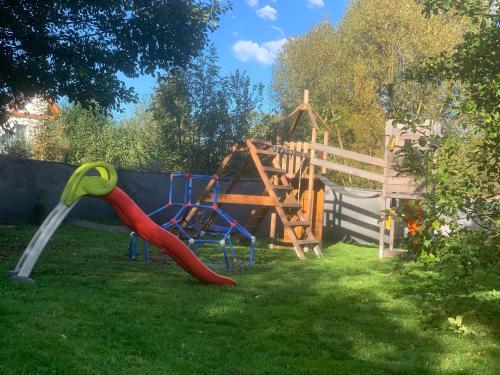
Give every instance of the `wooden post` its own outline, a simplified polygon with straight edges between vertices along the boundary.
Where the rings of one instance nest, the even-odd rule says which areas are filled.
[[[314,192],[313,194],[314,182],[315,174],[314,165],[312,161],[315,157],[315,148],[313,147],[316,142],[317,130],[314,126],[312,129],[311,144],[310,155],[309,174],[307,202],[307,214],[308,220],[312,222],[313,214],[312,216],[313,198]]]
[[[270,218],[270,226],[269,235],[270,239],[269,246],[270,249],[273,249],[276,239],[276,221],[277,217],[276,215],[276,211],[273,207]],[[272,179],[272,183],[276,185],[277,183],[278,185],[277,176],[273,176]]]
[[[277,134],[276,135],[276,143],[277,145],[281,145],[283,140],[283,129],[284,125],[281,123],[280,123]]]
[[[297,156],[294,157],[295,161],[294,162],[294,166],[293,170],[291,174],[293,176],[298,172],[301,164],[301,157],[297,155]],[[298,152],[302,152],[302,142],[297,142],[296,145],[296,151]]]
[[[303,151],[305,154],[309,153],[309,143],[305,142],[303,144]],[[306,176],[306,170],[302,170],[302,172],[300,176],[298,177],[302,178],[302,176]],[[303,158],[301,158],[301,162],[304,162]],[[304,164],[305,166],[305,163]]]
[[[389,236],[389,253],[392,253],[394,249],[395,230],[395,219],[393,215],[391,218],[391,222]],[[392,209],[391,212],[392,214]],[[392,208],[392,205],[391,206]]]
[[[288,154],[289,153],[285,153],[284,156],[284,160],[286,160],[286,162],[282,165],[282,169],[286,170],[288,174],[292,174],[293,173],[294,165],[294,160],[293,156]],[[295,147],[295,142],[288,142],[288,150],[294,151]]]
[[[329,136],[329,132],[326,130],[324,130],[323,137],[323,144],[326,146],[328,146]],[[323,151],[322,155],[322,159],[325,160],[327,159],[327,152],[325,151]],[[324,175],[325,175],[327,171],[326,167],[322,167],[321,173]]]
[[[215,175],[221,176],[232,159],[234,155],[240,148],[241,144],[238,142],[231,147],[229,154],[223,159],[216,172]],[[200,204],[202,202],[203,198],[207,196],[215,185],[215,180],[211,179],[204,189],[200,195],[198,200],[197,200],[196,204]],[[198,210],[198,208],[194,207],[189,210],[185,219],[185,222],[190,221],[194,216]],[[183,227],[186,225],[184,223]]]
[[[270,239],[269,248],[272,249],[273,249],[275,244],[276,238],[276,218],[277,218],[275,209],[273,209],[270,219]]]
[[[382,188],[381,197],[381,211],[387,210],[387,197],[386,199],[387,191],[387,181],[389,169],[389,150],[390,140],[392,136],[392,128],[393,130],[392,120],[388,120],[386,123],[385,134],[385,152],[384,159],[385,163],[384,170],[384,180]],[[380,224],[379,243],[379,258],[384,258],[385,236],[385,220],[381,218]]]
[[[304,90],[304,103],[307,104],[309,103],[309,90]]]

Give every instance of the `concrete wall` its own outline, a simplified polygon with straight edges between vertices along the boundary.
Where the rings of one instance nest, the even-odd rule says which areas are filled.
[[[43,219],[58,201],[65,184],[75,167],[67,164],[14,158],[0,155],[0,221],[31,221]],[[378,243],[378,226],[377,219],[380,208],[380,197],[362,198],[380,193],[372,190],[354,189],[344,189],[334,185],[327,184],[325,194],[324,227],[323,241],[350,241],[362,243]],[[169,175],[160,173],[119,170],[119,186],[146,212],[151,212],[168,201]],[[69,215],[73,218],[94,221],[107,221],[116,219],[114,212],[105,202],[92,198],[83,198]],[[233,193],[250,194],[261,194],[263,187],[260,180],[242,180]],[[245,223],[252,206],[226,205],[223,208],[240,222]],[[179,179],[175,185],[176,196],[181,199],[183,186]],[[206,182],[196,184],[193,191],[193,196],[197,196]],[[165,221],[172,211],[154,218],[160,222]],[[268,222],[262,226],[262,234],[267,232]]]
[[[67,180],[77,166],[60,163],[21,159],[0,155],[0,222],[25,221],[31,221],[43,219],[57,203]],[[118,170],[118,185],[146,212],[150,212],[168,202],[169,174],[149,172],[142,172],[127,170]],[[104,202],[99,199],[84,197],[75,207],[70,214],[71,218],[95,221],[107,221],[117,219],[113,210]],[[260,194],[263,188],[260,181],[254,179],[242,181],[234,192],[243,194],[248,193]],[[239,221],[244,222],[250,211],[250,206],[225,205],[225,209]],[[180,178],[175,180],[175,196],[177,201],[182,199],[183,183]],[[197,197],[207,182],[199,181],[193,188],[193,196]],[[165,221],[170,212],[166,212],[155,217],[157,221]]]
[[[334,241],[334,242],[341,241],[363,243],[378,243],[379,229],[379,225],[377,220],[381,204],[380,196],[375,197],[380,191],[361,189],[346,189],[325,185],[324,225],[323,240]]]

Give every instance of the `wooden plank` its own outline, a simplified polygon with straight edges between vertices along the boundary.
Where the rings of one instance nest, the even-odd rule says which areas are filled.
[[[221,176],[231,160],[234,155],[241,147],[241,143],[237,141],[231,148],[228,154],[223,160],[216,171],[215,175]],[[215,180],[211,179],[201,193],[197,203],[201,202],[204,198],[213,188],[215,184]],[[198,208],[192,208],[188,213],[186,217],[186,222],[191,220],[196,213]]]
[[[387,193],[404,193],[411,194],[421,192],[424,190],[424,184],[418,185],[398,185],[386,184],[386,189]]]
[[[295,108],[291,113],[287,115],[287,119],[289,119],[293,116],[297,114],[299,111],[303,111],[304,110],[303,105],[304,104],[301,104]]]
[[[381,215],[382,217],[382,212],[386,210],[388,201],[387,196],[387,184],[385,183],[388,176],[389,166],[390,140],[392,136],[393,126],[392,120],[387,120],[385,128],[385,145],[384,160],[385,164],[384,169],[384,178],[381,195]],[[379,257],[381,260],[384,256],[385,240],[385,221],[380,216],[379,229]]]
[[[380,183],[384,183],[385,180],[383,175],[348,166],[316,158],[314,158],[309,162],[313,165],[323,167],[323,166],[329,169],[348,174],[367,179]]]
[[[332,127],[328,125],[316,111],[311,106],[311,110],[316,117],[317,120],[323,129],[329,132],[333,132],[333,131]]]
[[[305,239],[307,240],[300,240],[297,242],[301,245],[315,244],[319,243],[314,239],[314,240]]]
[[[392,135],[402,140],[406,139],[417,140],[421,138],[419,137],[426,137],[426,135],[420,132],[413,132],[406,130],[401,129],[393,128],[392,133]]]
[[[282,190],[289,191],[293,190],[293,187],[285,185],[272,185],[273,190]]]
[[[267,173],[280,174],[286,174],[286,171],[280,168],[270,167],[265,166],[261,168],[263,169],[263,171]]]
[[[240,179],[242,173],[246,168],[249,162],[250,158],[251,157],[247,156],[244,161],[241,165],[238,171],[231,179],[229,183],[224,190],[220,189],[220,194],[224,193],[225,194],[230,194]],[[210,225],[213,221],[215,217],[216,214],[213,210],[205,224],[206,225]],[[222,202],[219,202],[219,205],[222,206]]]
[[[299,111],[295,117],[294,119],[293,119],[288,132],[289,136],[294,134],[295,131],[297,126],[301,119],[304,112],[304,109],[302,105],[299,108],[298,106]]]
[[[406,199],[417,200],[424,199],[424,197],[423,192],[417,192],[413,194],[411,193],[401,193],[387,192],[387,197],[391,198],[400,199]]]
[[[311,222],[309,221],[290,221],[287,223],[291,226],[307,226],[311,225]]]
[[[291,202],[285,202],[281,203],[281,207],[286,208],[301,208],[302,206],[299,202],[293,201],[289,201]]]
[[[301,157],[296,154],[294,163],[294,167],[291,174],[293,176],[296,174],[300,167],[301,163]],[[302,152],[302,142],[297,142],[296,147],[296,151],[298,152]]]
[[[270,247],[272,248],[273,245],[276,240],[276,213],[274,210],[271,214],[270,223],[270,230],[269,234],[270,238]]]
[[[269,150],[259,149],[258,148],[257,153],[260,154],[268,156],[276,157],[278,154],[276,152]]]
[[[218,203],[231,204],[251,205],[262,206],[270,206],[275,207],[276,205],[275,200],[270,197],[266,196],[251,195],[235,194],[218,194]],[[205,202],[210,202],[213,198],[213,194],[211,193],[202,199]]]
[[[273,144],[271,142],[263,140],[257,139],[253,138],[255,139],[250,139],[248,140],[254,144],[257,144],[265,146],[273,146]]]
[[[373,165],[381,167],[385,167],[386,163],[384,159],[346,150],[331,146],[327,146],[318,143],[314,143],[313,146],[315,150],[320,151],[331,154],[341,157]]]
[[[309,172],[308,189],[307,212],[307,217],[309,221],[313,220],[312,214],[313,200],[313,193],[315,173],[315,164],[312,162],[315,158],[315,151],[314,147],[311,147],[310,152],[310,161]],[[317,128],[312,127],[311,144],[313,146],[316,142],[317,132]]]
[[[394,248],[395,230],[395,217],[393,216],[392,215],[391,219],[389,237],[389,251],[392,252]]]
[[[417,185],[421,185],[424,183],[421,181],[419,181],[412,177],[399,176],[395,177],[389,177],[388,175],[387,181],[386,183],[390,185]]]
[[[324,207],[325,195],[325,191],[324,184],[321,183],[316,189],[315,187],[314,196],[314,207],[313,205],[314,219],[311,228],[314,234],[314,237],[318,240],[320,244],[322,243],[323,223]]]
[[[282,169],[287,171],[293,168],[293,157],[285,153],[286,154],[282,154],[282,165],[281,167]]]
[[[302,146],[303,146],[303,153],[307,155],[307,158],[309,158],[309,154],[308,154],[310,151],[309,147],[309,143],[308,142],[304,142]],[[303,174],[305,176],[306,171],[306,167],[304,166],[302,171],[302,175],[298,176],[301,179]],[[305,160],[300,161],[303,163],[304,161]]]

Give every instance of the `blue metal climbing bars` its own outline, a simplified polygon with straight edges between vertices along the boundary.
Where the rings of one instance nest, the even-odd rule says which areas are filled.
[[[231,236],[236,233],[240,234],[251,242],[250,249],[249,266],[254,263],[255,237],[226,212],[221,209],[218,204],[218,198],[220,190],[220,177],[214,176],[185,173],[173,173],[169,175],[170,180],[168,196],[168,203],[149,213],[150,217],[173,207],[177,208],[176,213],[166,222],[161,225],[164,229],[177,232],[178,236],[186,242],[195,253],[201,244],[219,244],[225,260],[226,268],[230,267],[227,249],[229,247],[233,261],[237,261],[234,247],[231,240]],[[193,183],[196,179],[209,182],[213,180],[214,184],[211,202],[192,203]],[[210,218],[206,222],[186,220],[187,213],[194,208],[198,209],[198,213],[205,211]],[[174,186],[177,178],[184,179],[183,202],[174,202]],[[132,232],[129,247],[129,259],[135,259],[138,245],[138,236]],[[148,244],[144,240],[144,260],[148,260]],[[213,224],[212,216],[218,217],[222,224]]]

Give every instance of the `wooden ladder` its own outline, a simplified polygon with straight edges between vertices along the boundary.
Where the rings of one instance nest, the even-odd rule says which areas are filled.
[[[305,259],[304,252],[308,252],[310,247],[318,257],[322,255],[321,252],[320,242],[315,237],[311,228],[311,223],[308,219],[295,195],[294,190],[286,176],[286,171],[281,168],[278,158],[279,155],[272,150],[273,143],[253,139],[245,141],[250,155],[269,195],[275,202],[275,210],[282,223],[285,232],[291,240],[294,249],[299,259]],[[298,231],[294,230],[299,227],[304,230]],[[271,162],[271,164],[264,165],[263,160],[267,163]]]

